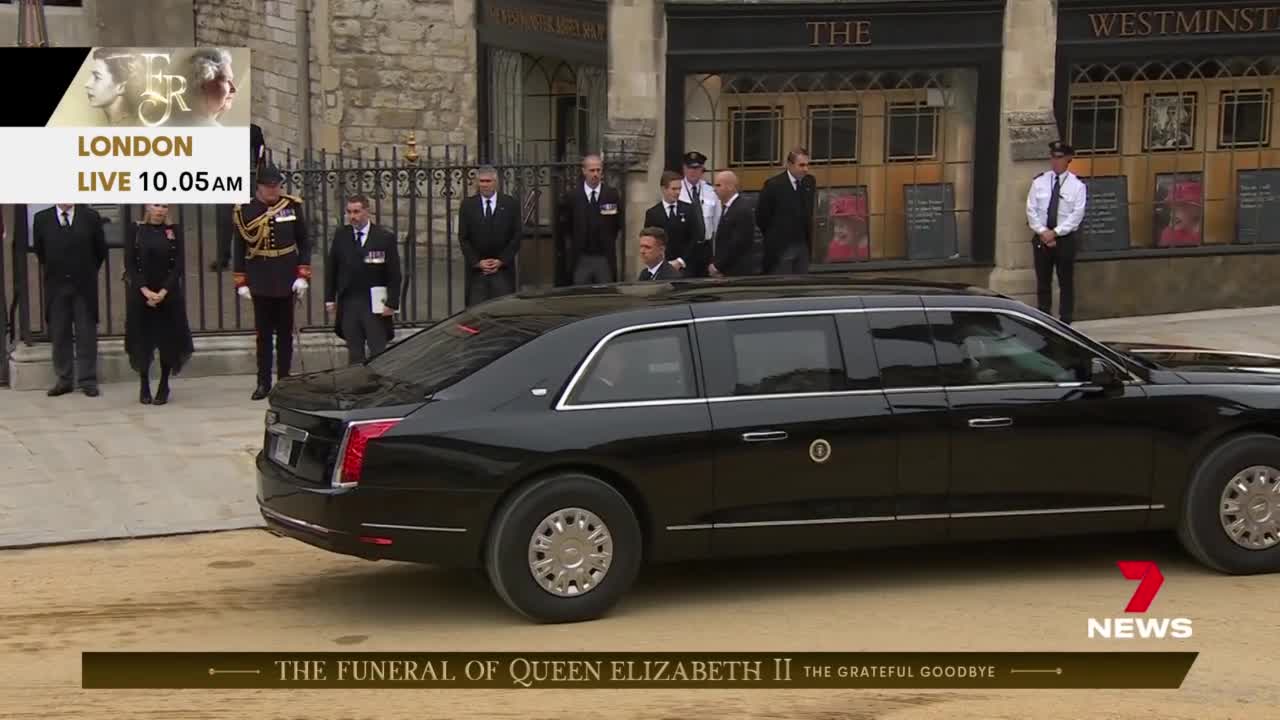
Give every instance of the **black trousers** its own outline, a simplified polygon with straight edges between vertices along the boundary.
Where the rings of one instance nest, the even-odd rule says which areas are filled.
[[[476,304],[515,292],[514,281],[514,272],[509,268],[505,267],[497,272],[490,274],[486,274],[478,270],[471,270],[467,292],[467,302],[468,306]]]
[[[363,291],[349,294],[339,300],[342,304],[342,332],[348,349],[349,361],[351,365],[361,364],[368,356],[378,354],[385,349],[390,339],[386,333],[386,327],[382,318],[372,313],[369,292]],[[366,355],[366,344],[369,350]]]
[[[807,274],[809,269],[809,255],[805,245],[790,245],[784,249],[772,263],[771,267],[765,271],[766,274],[779,275],[798,275]]]
[[[1059,317],[1063,322],[1071,323],[1073,319],[1074,305],[1074,265],[1077,248],[1074,234],[1058,237],[1054,247],[1047,247],[1037,236],[1033,238],[1035,272],[1037,280],[1037,304],[1041,311],[1051,315],[1052,308],[1052,275],[1056,272],[1059,288]]]
[[[293,295],[282,297],[263,297],[255,294],[251,296],[254,306],[256,339],[257,343],[257,365],[259,386],[270,387],[272,383],[273,355],[273,339],[277,369],[276,378],[289,377],[293,351]]]
[[[73,386],[73,371],[75,384],[82,388],[97,388],[97,327],[87,299],[71,287],[62,286],[52,289],[46,301],[54,371],[59,385]]]

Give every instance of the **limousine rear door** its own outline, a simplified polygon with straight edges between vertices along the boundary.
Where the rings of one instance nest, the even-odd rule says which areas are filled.
[[[847,365],[836,313],[801,313],[749,315],[695,322],[711,412],[715,473],[715,511],[713,515],[712,552],[718,555],[754,555],[852,547],[876,542],[893,522],[896,471],[896,437],[883,420],[890,412],[884,395],[879,389],[873,360],[864,353],[853,353],[859,364]]]

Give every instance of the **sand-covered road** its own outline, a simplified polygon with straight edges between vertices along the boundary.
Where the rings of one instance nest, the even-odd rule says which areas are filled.
[[[478,574],[343,558],[256,530],[0,552],[0,718],[114,718],[182,720],[264,718],[463,718],[894,718],[1011,718],[1275,718],[1280,704],[1280,576],[1238,578],[1212,574],[1190,561],[1172,539],[1161,536],[1048,541],[716,564],[702,563],[650,570],[612,616],[594,623],[554,626],[528,625],[505,608]],[[572,651],[576,650],[837,651],[1199,650],[1200,656],[1180,691],[959,691],[479,690],[137,691],[80,689],[80,652],[98,650],[344,650],[370,651]],[[1087,617],[1119,616],[1135,585],[1119,576],[1115,560],[1157,560],[1167,580],[1150,614],[1194,619],[1195,635],[1191,640],[1099,641],[1086,638]]]

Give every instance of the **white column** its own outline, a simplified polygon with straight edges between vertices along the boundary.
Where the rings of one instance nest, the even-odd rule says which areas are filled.
[[[1047,168],[1048,143],[1059,138],[1053,109],[1056,63],[1057,3],[1053,0],[1008,0],[1006,6],[1001,97],[1001,148],[998,170],[995,264],[989,283],[991,288],[1031,304],[1035,303],[1035,282],[1030,230],[1027,226],[1025,211],[1027,192],[1034,177]]]

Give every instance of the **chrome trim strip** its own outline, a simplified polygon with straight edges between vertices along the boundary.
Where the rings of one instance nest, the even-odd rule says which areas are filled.
[[[956,513],[950,514],[950,518],[970,518],[1027,516],[1061,514],[1070,514],[1100,512],[1121,512],[1144,511],[1154,509],[1149,505],[1131,505],[1129,506],[1104,506],[1080,508],[1038,509],[1033,510],[1001,511],[965,513]]]
[[[278,422],[268,426],[266,431],[274,435],[286,437],[296,442],[306,443],[309,438],[309,432],[296,428]]]
[[[338,533],[338,531],[292,517],[278,512],[259,504],[260,511],[282,522],[317,531],[326,534],[331,534]]]
[[[468,531],[464,528],[435,526],[419,526],[390,524],[370,523],[361,523],[362,527],[388,529],[420,531],[437,532],[464,533]]]
[[[785,393],[733,396],[719,396],[706,398],[706,402],[713,403],[736,402],[752,400],[800,399],[813,398],[882,395],[885,391],[877,389],[863,390],[819,392]]]
[[[886,395],[893,394],[926,393],[924,392],[944,392],[948,389],[944,386],[921,386],[923,387],[899,388],[891,388],[883,390]]]
[[[883,517],[876,516],[814,519],[809,520],[762,521],[731,523],[718,523],[666,526],[667,531],[725,529],[755,527],[839,524],[912,520],[932,520],[962,518],[1005,517],[1102,512],[1165,510],[1165,505],[1132,505],[1130,506],[1103,506],[1083,508],[1071,508],[943,514],[926,514]]]
[[[1280,360],[1280,356],[1254,352],[1223,350],[1178,348],[1142,348],[1129,350],[1128,352],[1136,354],[1151,353],[1182,353],[1199,354],[1222,355],[1236,355],[1244,357],[1251,357]]]

